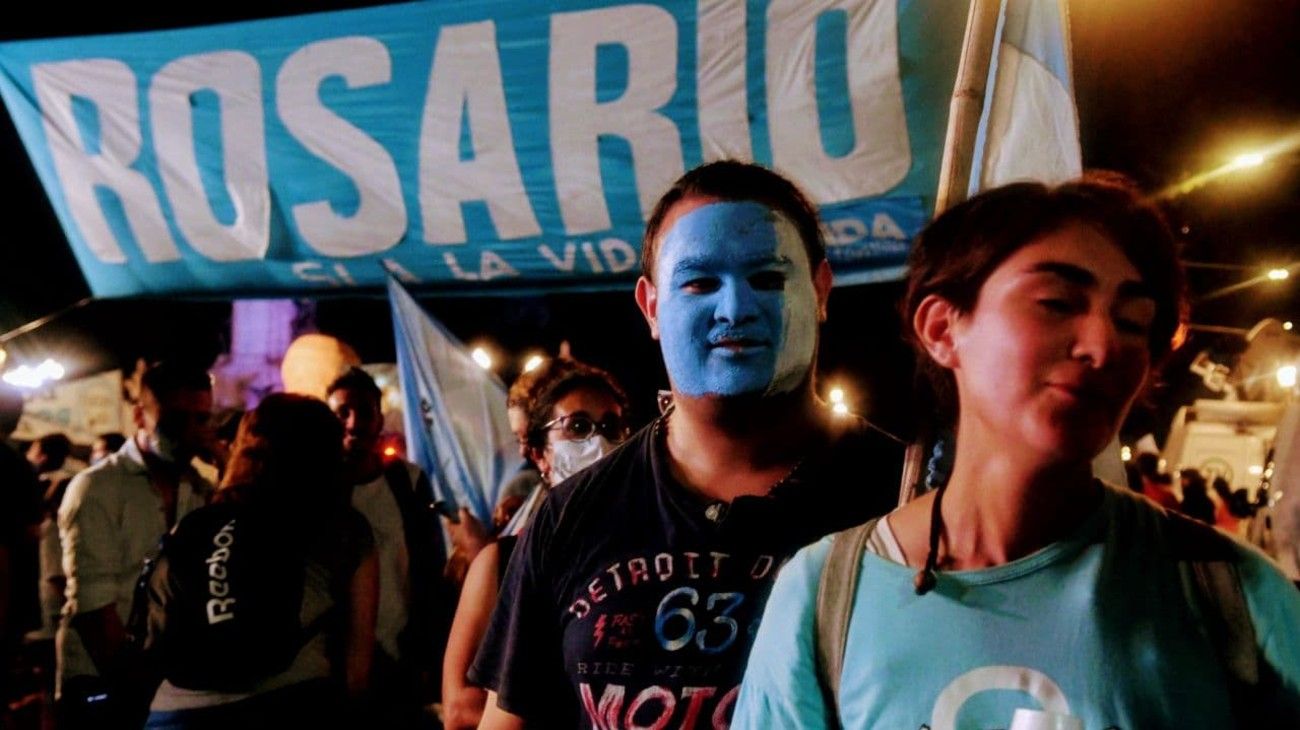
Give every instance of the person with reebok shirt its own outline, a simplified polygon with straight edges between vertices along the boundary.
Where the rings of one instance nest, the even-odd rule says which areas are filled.
[[[141,651],[162,680],[151,702],[145,730],[181,730],[348,727],[375,726],[363,701],[369,688],[378,592],[378,563],[370,529],[363,517],[348,505],[348,486],[342,478],[341,426],[329,409],[316,398],[295,394],[269,394],[240,422],[221,485],[210,504],[187,515],[167,537],[138,586],[130,628],[139,634]]]
[[[780,564],[800,546],[893,506],[902,454],[901,444],[857,418],[834,418],[813,389],[819,323],[824,320],[832,279],[815,209],[791,182],[760,166],[724,160],[688,172],[660,199],[649,219],[643,243],[643,275],[636,285],[636,300],[662,350],[674,398],[669,411],[598,462],[553,489],[525,532],[509,564],[483,646],[470,672],[471,681],[492,690],[480,728],[727,726],[759,613]],[[846,481],[843,474],[860,472],[864,462],[878,479]]]
[[[1131,491],[1094,478],[1092,461],[1113,439],[1135,399],[1173,345],[1184,309],[1182,272],[1173,239],[1157,209],[1127,181],[1110,174],[1095,174],[1057,186],[1021,182],[986,192],[943,212],[915,240],[903,312],[926,384],[924,414],[938,414],[931,428],[955,431],[952,466],[929,479],[936,488],[881,518],[817,543],[798,553],[781,571],[758,633],[733,721],[736,728],[1074,728],[1131,730],[1300,727],[1300,593],[1256,550]]]

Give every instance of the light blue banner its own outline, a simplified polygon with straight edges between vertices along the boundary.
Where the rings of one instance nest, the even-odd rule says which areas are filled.
[[[964,0],[809,0],[654,2],[456,0],[407,4],[194,29],[0,44],[0,90],[95,296],[151,294],[300,294],[383,285],[388,274],[423,290],[583,289],[626,286],[639,269],[640,236],[648,209],[675,177],[703,161],[734,156],[771,165],[795,179],[824,211],[839,283],[896,278],[912,236],[930,215],[967,6]]]

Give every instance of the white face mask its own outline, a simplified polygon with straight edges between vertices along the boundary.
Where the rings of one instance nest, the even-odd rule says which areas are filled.
[[[614,450],[615,445],[599,434],[595,434],[587,439],[580,441],[554,441],[549,444],[548,461],[550,468],[547,478],[551,486],[556,485],[590,465]]]

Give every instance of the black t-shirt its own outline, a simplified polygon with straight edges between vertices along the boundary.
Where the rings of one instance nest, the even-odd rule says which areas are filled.
[[[658,420],[597,464],[556,488],[540,507],[511,560],[487,634],[470,672],[471,682],[497,690],[500,707],[524,718],[533,727],[727,727],[753,637],[778,568],[795,550],[821,537],[888,511],[895,505],[904,446],[860,419],[843,420],[832,446],[819,448],[765,497],[739,496],[728,505],[704,503],[672,478]]]
[[[519,539],[518,535],[501,536],[497,541],[498,553],[498,562],[497,573],[498,587],[504,583],[505,576],[511,557]]]

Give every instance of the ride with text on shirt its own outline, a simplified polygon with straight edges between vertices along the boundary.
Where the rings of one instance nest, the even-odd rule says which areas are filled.
[[[740,675],[765,600],[779,563],[774,555],[701,549],[640,553],[619,560],[598,571],[574,595],[567,609],[570,619],[565,631],[566,656],[580,656],[568,669],[575,679],[583,708],[594,728],[726,728],[739,689]]]
[[[723,512],[712,508],[673,479],[656,429],[648,426],[594,466],[551,490],[521,537],[502,582],[499,601],[470,675],[472,681],[497,691],[499,706],[537,727],[613,728],[728,728],[759,621],[781,565],[802,545],[888,510],[896,494],[898,475],[888,474],[879,487],[843,477],[858,462],[901,464],[901,447],[861,421],[847,421],[829,449],[819,450],[765,496],[739,496]]]

